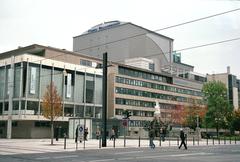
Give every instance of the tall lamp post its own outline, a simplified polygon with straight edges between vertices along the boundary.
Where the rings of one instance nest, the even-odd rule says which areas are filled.
[[[104,54],[103,52],[103,76],[102,89],[103,93],[102,100],[102,126],[103,130],[102,133],[102,147],[106,147],[107,145],[106,139],[107,125],[107,69],[108,65],[107,64],[108,60],[107,53],[106,51]]]

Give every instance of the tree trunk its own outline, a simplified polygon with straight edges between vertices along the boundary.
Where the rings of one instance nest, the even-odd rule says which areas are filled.
[[[53,136],[54,132],[53,125],[53,121],[51,121],[51,145],[53,145]]]

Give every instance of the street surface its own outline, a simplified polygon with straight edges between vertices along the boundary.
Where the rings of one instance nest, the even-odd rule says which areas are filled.
[[[176,162],[210,162],[240,162],[240,145],[213,145],[211,146],[189,146],[188,150],[183,149],[179,150],[176,146],[168,147],[159,147],[152,149],[146,147],[138,148],[114,148],[96,149],[84,150],[57,152],[46,153],[26,154],[0,155],[0,162],[29,162],[33,161],[50,162],[116,162],[114,161],[121,162]]]

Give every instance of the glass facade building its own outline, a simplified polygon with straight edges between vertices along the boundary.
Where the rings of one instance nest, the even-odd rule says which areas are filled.
[[[35,55],[26,51],[26,54],[16,54],[13,61],[8,57],[2,58],[0,61],[0,127],[0,137],[6,137],[7,131],[7,123],[9,116],[9,110],[12,121],[12,138],[34,138],[49,137],[50,122],[42,116],[42,108],[41,103],[47,87],[51,83],[51,78],[58,92],[62,99],[63,107],[62,116],[58,117],[55,124],[62,128],[62,132],[67,132],[69,118],[77,117],[82,118],[92,118],[100,119],[102,112],[102,70],[89,66],[89,64],[83,65],[80,64],[81,60],[80,56],[75,56],[79,59],[79,64],[73,64],[68,61],[61,61],[53,58],[49,59]],[[9,97],[11,90],[13,93],[12,98]],[[10,84],[11,77],[14,83]],[[67,52],[63,55],[69,55]],[[11,89],[11,85],[14,87]],[[91,62],[92,60],[87,61]]]

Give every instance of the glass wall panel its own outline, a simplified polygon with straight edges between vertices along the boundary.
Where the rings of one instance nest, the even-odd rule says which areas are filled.
[[[20,64],[15,64],[14,77],[14,95],[13,93],[14,97],[14,98],[18,98],[19,96],[20,86],[20,82],[21,68],[21,64],[19,63]]]
[[[43,97],[47,89],[47,87],[50,83],[51,79],[51,68],[43,67],[42,69],[42,73],[40,77],[41,81],[41,98]]]
[[[69,117],[73,117],[73,114],[74,110],[73,105],[65,105],[64,110],[64,116]]]
[[[94,116],[93,112],[94,114],[94,107],[90,106],[86,106],[85,113],[85,117],[93,117]]]
[[[87,75],[86,78],[86,103],[93,103],[94,101],[94,76],[92,75]]]
[[[96,82],[95,87],[96,85],[96,91],[95,89],[96,95],[95,94],[96,98],[95,100],[96,104],[102,104],[102,77],[100,76],[96,76]]]
[[[15,110],[19,110],[19,101],[13,101],[13,112]]]
[[[100,107],[95,107],[95,118],[101,118],[102,114],[102,108]]]
[[[0,70],[0,79],[1,77],[0,82],[0,100],[2,100],[4,95],[4,78],[5,78],[7,77],[3,75],[5,74],[4,70],[5,72],[4,67],[1,67]]]
[[[76,117],[84,117],[84,106],[76,105],[75,109],[75,113]]]
[[[54,69],[54,73],[53,77],[54,85],[56,86],[58,94],[61,96],[62,96],[62,92],[63,82],[63,70]]]
[[[76,100],[75,102],[79,103],[83,103],[84,95],[84,74],[78,74],[77,72],[76,79],[76,84],[75,82],[76,89],[75,96],[76,94],[75,98]]]
[[[36,115],[38,112],[38,102],[32,101],[27,101],[27,110],[26,115]]]

